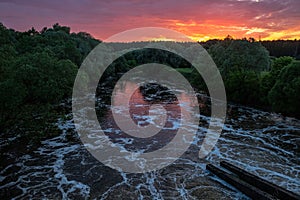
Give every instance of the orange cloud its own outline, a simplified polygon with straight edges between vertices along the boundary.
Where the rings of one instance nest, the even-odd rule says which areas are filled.
[[[286,1],[278,0],[195,0],[182,1],[166,0],[161,1],[139,0],[123,0],[105,1],[91,0],[81,1],[77,0],[67,4],[68,0],[60,0],[44,1],[30,0],[26,1],[20,0],[2,0],[0,3],[0,18],[2,23],[7,26],[22,31],[29,30],[33,25],[37,30],[41,30],[45,26],[50,26],[57,22],[71,27],[73,31],[85,31],[90,33],[97,38],[102,40],[120,32],[135,28],[144,27],[160,27],[173,29],[185,34],[195,41],[216,38],[223,38],[230,35],[236,38],[251,37],[265,39],[300,39],[300,28],[299,24],[300,18],[299,12],[300,4],[300,0],[290,0]],[[161,38],[169,39],[165,34]]]

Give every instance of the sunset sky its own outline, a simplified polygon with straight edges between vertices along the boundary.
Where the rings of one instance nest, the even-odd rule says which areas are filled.
[[[224,38],[229,34],[235,38],[250,37],[265,39],[300,39],[300,0],[186,0],[182,1],[170,0],[0,0],[0,21],[6,26],[20,31],[24,31],[34,27],[39,30],[46,26],[50,27],[57,22],[63,25],[70,26],[73,32],[83,31],[88,32],[98,39],[104,40],[112,35],[129,29],[143,27],[161,27],[176,30],[188,36],[194,40],[205,40],[215,38]],[[169,36],[160,35],[163,38]]]

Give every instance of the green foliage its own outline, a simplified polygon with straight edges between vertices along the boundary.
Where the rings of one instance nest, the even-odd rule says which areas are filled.
[[[70,34],[70,27],[62,26],[61,26],[57,23],[53,25],[53,30],[57,32],[60,31],[67,33],[65,34]]]
[[[262,72],[260,75],[260,100],[263,106],[268,106],[269,104],[268,98],[268,94],[271,89],[274,85],[276,80],[274,78],[270,72]]]
[[[199,91],[206,92],[204,93],[209,93],[207,86],[204,80],[197,70],[193,68],[187,68],[186,67],[186,72],[187,70],[188,69],[192,72],[189,73],[182,73],[185,77],[191,84],[191,85]],[[214,80],[214,77],[210,77],[211,80]]]
[[[13,61],[14,61],[16,54],[14,47],[10,45],[6,44],[0,46],[0,82],[6,80],[10,73],[10,66]]]
[[[12,79],[11,79],[1,82],[0,83],[0,125],[9,119],[13,119],[16,115],[19,109],[19,108],[23,102],[25,97],[27,94],[27,90],[25,86],[16,82]]]
[[[270,105],[271,102],[269,102],[268,97],[268,95],[270,91],[273,87],[279,77],[279,75],[282,69],[286,66],[290,64],[294,59],[291,57],[290,57],[284,56],[286,57],[275,58],[272,63],[272,66],[271,71],[261,73],[260,91],[261,103],[264,105]]]
[[[216,43],[209,48],[209,52],[216,64],[220,70],[223,77],[226,78],[230,71],[241,70],[249,70],[258,72],[263,70],[267,70],[270,64],[269,61],[269,55],[267,50],[258,42],[253,42],[246,40],[239,40],[225,39],[224,41]]]
[[[297,116],[299,112],[300,93],[299,88],[299,67],[296,67],[293,57],[286,56],[273,59],[271,69],[269,67],[269,58],[268,53],[264,47],[259,43],[254,41],[240,40],[234,40],[231,38],[227,38],[222,41],[214,41],[208,48],[209,52],[220,70],[224,79],[227,96],[230,101],[255,106],[271,107],[273,111],[280,112],[290,115]]]
[[[277,57],[289,56],[294,58],[298,60],[300,59],[300,40],[274,40],[272,41],[258,41],[269,51],[270,55],[270,56]],[[233,39],[229,37],[228,37],[223,40],[215,39],[214,39],[199,43],[206,49],[208,49],[212,46],[216,44],[221,42],[225,43],[226,39],[228,41],[232,41]],[[255,42],[254,38],[249,38],[249,42]]]
[[[14,41],[13,36],[13,35],[12,31],[8,30],[1,22],[0,24],[0,44],[1,46],[5,44],[9,44],[12,45]]]
[[[52,28],[45,27],[40,33],[33,28],[25,32],[18,32],[11,29],[7,29],[4,25],[0,23],[0,104],[0,127],[5,126],[6,120],[17,121],[18,116],[22,113],[30,117],[30,113],[26,113],[26,107],[30,107],[38,113],[41,107],[48,107],[49,104],[54,104],[71,95],[73,83],[79,66],[88,53],[100,42],[87,33],[82,32],[78,33],[70,33],[70,28],[65,26],[61,26],[55,23]]]
[[[100,41],[94,39],[87,33],[80,32],[79,34],[74,33],[70,33],[70,28],[65,26],[61,26],[58,24],[54,24],[52,28],[44,28],[40,33],[32,29],[26,32],[20,33],[15,31],[15,35],[16,43],[15,41],[16,48],[19,54],[23,54],[30,53],[39,52],[47,50],[52,52],[57,59],[69,59],[74,63],[79,66],[83,60],[87,55]]]
[[[254,71],[246,70],[237,70],[235,71],[231,71],[228,76],[225,80],[225,83],[226,93],[229,100],[235,102],[248,105],[258,105],[259,101],[259,76]]]
[[[271,56],[278,57],[288,56],[292,57],[296,59],[300,59],[300,40],[277,40],[275,41],[263,41],[261,42],[264,47],[266,47],[270,53]]]
[[[278,76],[280,72],[283,68],[284,67],[290,64],[294,59],[292,57],[286,56],[282,56],[284,57],[281,57],[274,59],[272,64],[271,73],[274,78],[278,78],[276,77]]]
[[[86,32],[72,33],[69,27],[54,24],[51,28],[45,27],[39,32],[32,28],[25,32],[18,32],[7,28],[0,23],[0,112],[0,127],[7,120],[13,120],[25,106],[37,111],[42,107],[47,107],[51,104],[56,104],[63,99],[70,96],[77,69],[88,54],[99,42]],[[220,70],[225,83],[228,99],[233,102],[255,106],[271,106],[274,111],[296,116],[300,109],[299,89],[300,85],[299,62],[294,62],[293,57],[285,57],[275,58],[270,69],[270,60],[268,51],[261,44],[253,39],[235,40],[229,36],[225,39],[209,41],[204,44]],[[106,74],[118,76],[118,73],[123,73],[139,65],[147,63],[161,63],[175,68],[187,78],[195,88],[208,92],[207,88],[201,76],[188,62],[177,56],[161,50],[147,48],[139,51],[133,51],[120,58],[116,62],[112,63]],[[83,75],[84,82],[81,89],[85,90],[89,81],[89,72]],[[293,49],[294,55],[298,55],[299,51],[293,43],[296,49]],[[280,49],[280,45],[273,45],[272,49]],[[169,45],[183,45],[185,44],[171,43]],[[287,43],[278,43],[286,47]],[[31,115],[27,119],[30,121]],[[131,44],[122,44],[126,46]],[[292,54],[291,50],[288,55]]]
[[[274,111],[299,117],[300,111],[300,62],[298,61],[294,61],[294,62],[287,66],[282,69],[280,73],[279,78],[276,82],[274,86],[271,90],[268,96],[270,102]]]
[[[21,56],[16,62],[14,67],[15,71],[15,79],[26,87],[28,92],[26,99],[27,103],[54,103],[65,97],[71,93],[73,84],[77,70],[77,67],[71,61],[67,60],[59,60],[55,58],[50,56],[47,53],[43,52],[41,53],[37,53]]]

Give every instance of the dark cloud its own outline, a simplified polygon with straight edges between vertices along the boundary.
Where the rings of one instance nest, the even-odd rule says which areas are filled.
[[[300,8],[300,0],[190,0],[183,1],[167,0],[161,0],[157,1],[147,0],[104,0],[100,1],[94,0],[30,0],[26,1],[20,0],[0,0],[0,20],[7,26],[20,30],[25,30],[33,26],[39,29],[45,26],[49,26],[57,22],[70,26],[74,31],[85,30],[100,38],[105,38],[115,33],[131,28],[146,26],[162,26],[168,28],[174,28],[195,34],[202,34],[194,31],[206,31],[201,25],[212,25],[208,30],[213,31],[214,24],[217,27],[215,31],[222,32],[232,30],[231,34],[250,34],[272,35],[267,32],[288,32],[288,30],[299,30]],[[221,26],[224,30],[219,30]]]

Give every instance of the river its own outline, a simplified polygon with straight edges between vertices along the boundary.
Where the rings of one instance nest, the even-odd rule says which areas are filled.
[[[199,115],[200,123],[196,138],[187,151],[171,165],[157,171],[139,174],[126,173],[109,168],[94,158],[85,148],[81,142],[75,130],[71,112],[63,118],[58,119],[56,124],[61,131],[60,135],[52,138],[44,139],[39,146],[25,153],[18,153],[16,149],[6,152],[1,152],[0,199],[7,199],[112,199],[250,199],[208,171],[204,167],[209,163],[217,164],[222,160],[226,160],[252,173],[260,176],[295,193],[300,194],[300,121],[293,118],[284,117],[278,114],[265,112],[251,108],[233,105],[229,105],[225,124],[221,135],[213,151],[203,160],[197,156],[210,118],[205,111]],[[129,148],[137,142],[133,139],[124,137],[113,122],[111,112],[107,111],[101,116],[104,132],[116,142]],[[138,147],[144,151],[148,151],[159,148],[169,141],[168,137],[163,138],[157,137],[156,139]],[[139,90],[134,96],[136,113],[145,113],[145,106],[146,100]],[[169,119],[170,124],[166,127],[172,136],[173,128],[176,129],[176,116]],[[146,119],[141,115],[135,114],[135,121],[144,123]],[[169,109],[176,113],[178,105],[168,102]],[[99,107],[110,108],[99,98],[98,103]],[[200,101],[206,98],[203,94],[197,94]],[[200,112],[204,105],[200,102]],[[123,88],[130,87],[130,83]],[[12,136],[9,140],[15,140]],[[5,144],[1,143],[1,149]]]

